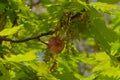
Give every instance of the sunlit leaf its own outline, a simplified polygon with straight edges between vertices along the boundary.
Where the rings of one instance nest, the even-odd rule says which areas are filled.
[[[27,62],[26,65],[29,66],[36,71],[37,71],[37,75],[42,76],[44,76],[48,74],[48,68],[47,64],[43,62],[40,62],[34,63],[33,62],[29,64]]]
[[[15,34],[19,29],[20,31],[20,28],[24,25],[18,25],[20,26],[16,26],[12,28],[7,28],[3,30],[0,32],[0,36],[5,36]]]
[[[117,10],[119,8],[117,6],[110,4],[98,2],[91,2],[90,5],[97,9],[98,10],[99,10],[105,13],[112,13],[113,10]]]
[[[37,56],[36,55],[36,51],[33,50],[33,51],[28,52],[24,54],[12,55],[10,56],[12,57],[6,57],[6,59],[7,61],[18,62],[30,61],[35,60]]]

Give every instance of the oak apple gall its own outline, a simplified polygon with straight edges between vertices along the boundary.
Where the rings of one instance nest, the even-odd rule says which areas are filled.
[[[52,37],[49,39],[48,46],[55,54],[61,53],[60,52],[62,51],[64,47],[64,41],[63,40],[59,40],[61,39],[57,37]]]

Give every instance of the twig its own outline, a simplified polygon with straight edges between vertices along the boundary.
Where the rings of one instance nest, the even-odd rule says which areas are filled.
[[[57,61],[55,59],[52,65],[49,69],[50,72],[52,72],[52,71],[57,65]]]
[[[40,39],[38,39],[40,42],[48,46],[48,43],[45,42]]]
[[[10,38],[4,37],[0,37],[0,41],[9,41],[15,43],[20,43],[32,40],[36,39],[40,39],[38,38],[49,35],[51,35],[56,31],[48,31],[50,32],[40,34],[36,36],[31,37],[23,39],[15,40]],[[42,42],[43,42],[43,41],[42,40]]]

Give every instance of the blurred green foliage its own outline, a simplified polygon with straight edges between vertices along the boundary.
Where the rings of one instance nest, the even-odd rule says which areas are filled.
[[[89,2],[86,0],[56,0],[52,1],[48,0],[39,0],[38,3],[42,5],[42,7],[47,10],[39,14],[32,11],[32,7],[34,7],[39,4],[31,4],[33,3],[27,4],[25,0],[0,0],[0,80],[119,80],[120,78],[120,63],[119,65],[120,57],[120,19],[119,17],[120,13],[119,6],[115,5],[120,1],[118,0],[98,0],[98,2]],[[56,36],[64,40],[65,44],[63,51],[57,55],[52,52],[46,44],[49,43],[49,37]],[[36,38],[35,36],[37,36],[43,33],[46,33],[52,30],[55,32],[53,34],[41,36]],[[108,20],[110,23],[106,25],[106,14],[110,16]],[[81,46],[78,44],[83,40],[88,43]],[[81,49],[82,46],[85,50],[83,52]],[[26,1],[32,1],[28,0]]]

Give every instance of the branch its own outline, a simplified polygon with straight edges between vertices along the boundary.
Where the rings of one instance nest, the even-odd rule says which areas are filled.
[[[0,37],[0,41],[9,41],[15,43],[20,43],[32,40],[36,39],[40,39],[38,38],[49,35],[51,35],[56,31],[48,31],[50,32],[40,34],[36,36],[31,37],[23,39],[15,40],[10,38],[4,37]],[[43,41],[42,42],[43,44]]]

